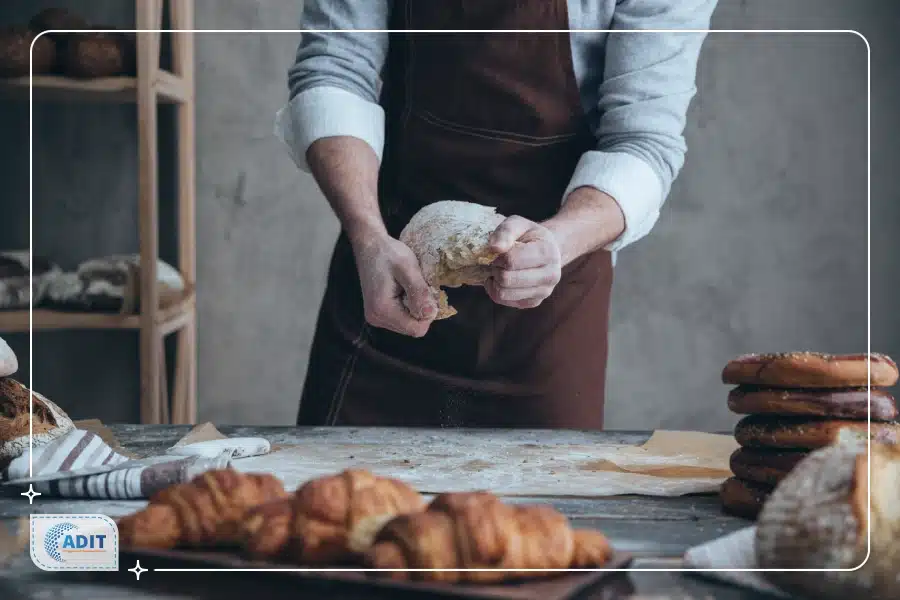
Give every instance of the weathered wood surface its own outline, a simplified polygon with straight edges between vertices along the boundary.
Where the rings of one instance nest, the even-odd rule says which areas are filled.
[[[648,568],[667,568],[674,563],[655,560],[680,557],[687,548],[746,526],[748,522],[722,515],[716,496],[690,496],[675,498],[624,497],[602,498],[517,498],[521,502],[550,502],[581,526],[597,527],[608,534],[616,547],[642,558],[634,566]],[[231,574],[146,573],[137,584],[129,572],[98,582],[95,576],[52,576],[33,567],[27,555],[18,556],[0,572],[0,582],[7,579],[25,599],[68,598],[75,600],[126,598],[137,600],[156,598],[171,600],[186,598],[245,599],[258,592],[259,576]],[[632,572],[615,576],[602,590],[597,590],[585,598],[756,599],[765,596],[676,573]],[[274,444],[314,443],[323,445],[352,443],[417,444],[432,436],[450,432],[389,429],[219,427],[228,436],[264,436]],[[24,498],[0,495],[0,519],[8,522],[35,513],[103,513],[114,517],[141,508],[142,502],[64,500],[39,497],[31,507]],[[641,444],[649,438],[648,432],[466,431],[456,432],[475,443],[485,434],[517,444],[526,443],[556,444],[613,443]],[[143,456],[161,452],[189,431],[190,427],[119,425],[110,428],[126,448]],[[273,580],[266,579],[266,594],[268,598],[297,597],[297,585]],[[324,597],[336,600],[358,596],[338,595],[326,588],[303,590],[303,597]],[[16,600],[16,595],[0,586],[0,599]]]

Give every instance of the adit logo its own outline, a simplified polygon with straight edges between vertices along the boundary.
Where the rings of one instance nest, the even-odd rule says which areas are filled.
[[[55,515],[44,514],[31,516],[30,548],[31,558],[35,565],[42,569],[52,571],[89,570],[118,570],[118,532],[115,522],[105,515]]]

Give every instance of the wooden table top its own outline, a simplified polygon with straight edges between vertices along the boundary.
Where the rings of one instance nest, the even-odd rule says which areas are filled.
[[[687,548],[747,526],[749,522],[723,515],[716,495],[695,495],[673,498],[626,496],[603,498],[519,498],[515,501],[550,503],[565,514],[578,526],[597,528],[607,534],[616,548],[637,556],[634,568],[671,568]],[[0,573],[0,597],[6,600],[67,597],[73,600],[125,598],[134,599],[239,598],[243,600],[259,588],[260,575],[244,576],[240,582],[229,574],[145,573],[137,583],[131,574],[113,581],[95,582],[91,577],[50,574],[36,569],[26,554],[16,557]],[[355,443],[416,444],[436,435],[462,437],[461,443],[477,444],[482,435],[516,444],[536,442],[547,445],[595,443],[640,444],[647,440],[651,432],[599,432],[504,430],[424,430],[369,428],[223,427],[219,431],[230,436],[266,437],[271,443],[288,445],[312,443],[323,445]],[[633,571],[612,576],[605,585],[587,598],[694,598],[755,599],[767,596],[675,572]],[[7,524],[33,513],[98,513],[116,517],[136,510],[144,504],[140,501],[67,500],[38,497],[31,507],[24,497],[0,494],[0,520]],[[140,455],[160,454],[191,429],[186,426],[113,425],[109,427],[125,448]],[[266,597],[280,598],[277,584],[269,580],[265,581]],[[338,600],[334,590],[308,591],[303,597],[329,596],[333,600]],[[297,597],[296,583],[282,592]],[[2,586],[5,582],[13,586],[8,593]]]

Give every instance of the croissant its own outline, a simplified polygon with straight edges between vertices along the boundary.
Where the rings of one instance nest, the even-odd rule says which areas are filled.
[[[596,568],[607,564],[612,552],[608,540],[601,532],[572,529],[566,517],[551,507],[538,505],[506,505],[492,494],[484,492],[442,494],[436,497],[424,512],[396,517],[382,528],[364,559],[367,567],[386,570],[381,574],[397,579],[416,579],[449,582],[466,582],[489,583],[512,579],[546,576],[552,574],[548,569]],[[502,569],[506,571],[395,571],[395,569]]]
[[[227,468],[202,473],[188,482],[168,487],[153,495],[144,509],[119,520],[118,525],[122,546],[133,548],[171,549],[177,547],[198,548],[237,544],[240,519],[248,508],[288,495],[278,477],[268,474],[246,474]]]
[[[248,511],[241,523],[240,535],[245,553],[255,559],[267,560],[275,558],[298,564],[339,564],[358,561],[371,544],[375,535],[385,523],[398,515],[425,510],[425,502],[419,493],[403,482],[393,479],[380,477],[364,470],[350,469],[337,474],[310,480],[303,485],[290,497],[261,505]]]

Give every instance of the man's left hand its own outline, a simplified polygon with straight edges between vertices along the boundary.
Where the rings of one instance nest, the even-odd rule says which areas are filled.
[[[492,264],[493,275],[484,285],[489,296],[498,304],[521,309],[537,307],[550,295],[560,280],[562,265],[561,251],[555,235],[547,227],[518,216],[510,216],[502,222],[492,234],[489,242],[492,250],[500,255]]]

